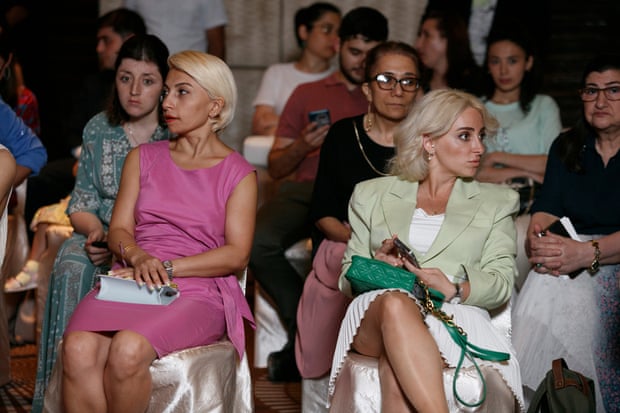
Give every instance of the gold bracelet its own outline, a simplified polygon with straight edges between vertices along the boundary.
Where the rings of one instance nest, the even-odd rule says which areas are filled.
[[[591,244],[594,249],[594,258],[587,270],[590,274],[590,275],[594,275],[595,274],[599,271],[600,267],[599,259],[601,254],[598,241],[595,240],[591,240]]]
[[[138,247],[137,244],[133,243],[128,245],[122,248],[122,256],[124,257],[126,256],[128,251],[130,251],[130,250]]]

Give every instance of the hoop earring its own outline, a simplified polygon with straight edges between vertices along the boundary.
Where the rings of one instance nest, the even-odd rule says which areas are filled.
[[[364,129],[366,133],[370,132],[374,125],[373,124],[371,116],[372,112],[371,111],[371,105],[369,102],[368,108],[368,112],[366,116],[365,115]]]

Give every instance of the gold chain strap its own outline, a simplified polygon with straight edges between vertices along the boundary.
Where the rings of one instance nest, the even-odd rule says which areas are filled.
[[[425,293],[424,302],[424,308],[427,313],[431,313],[448,326],[456,328],[459,334],[466,337],[467,335],[463,329],[454,322],[454,315],[449,315],[442,310],[436,307],[430,297],[428,287],[423,281],[419,280],[417,281],[423,288]]]

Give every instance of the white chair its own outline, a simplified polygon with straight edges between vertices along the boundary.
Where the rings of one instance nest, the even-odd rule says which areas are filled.
[[[369,413],[381,411],[381,395],[377,359],[361,355],[350,351],[336,381],[335,389],[329,412]],[[450,412],[480,412],[489,413],[500,412],[505,413],[518,411],[518,406],[511,391],[497,371],[489,367],[480,367],[486,380],[487,392],[485,401],[482,405],[475,409],[465,407],[457,403],[452,392],[452,385],[455,369],[451,368],[445,369],[443,374],[444,386]],[[481,396],[481,388],[476,370],[472,367],[462,369],[457,384],[457,388],[461,397],[468,402],[478,401]],[[492,323],[510,339],[511,333],[510,302],[492,315]]]
[[[225,339],[217,343],[186,349],[174,352],[154,361],[150,368],[152,379],[152,390],[148,413],[186,413],[190,412],[213,413],[251,413],[253,409],[252,387],[247,352],[239,361],[235,348],[229,340]],[[62,342],[59,342],[58,357],[53,369],[46,391],[43,411],[49,413],[62,413]],[[244,292],[247,274],[245,270],[240,276],[240,283]]]
[[[321,378],[311,379],[302,379],[302,413],[327,413],[328,411],[327,403],[329,384],[329,374]]]

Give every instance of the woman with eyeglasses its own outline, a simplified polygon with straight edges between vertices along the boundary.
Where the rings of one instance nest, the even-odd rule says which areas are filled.
[[[329,371],[338,331],[346,307],[350,300],[339,291],[337,284],[343,254],[352,231],[347,222],[347,206],[355,184],[364,180],[388,175],[389,161],[394,155],[394,129],[408,114],[416,99],[422,92],[419,86],[420,62],[416,51],[406,43],[389,41],[381,44],[370,50],[366,58],[365,74],[366,82],[362,84],[362,90],[368,101],[368,113],[336,122],[331,127],[321,148],[319,166],[311,204],[310,219],[316,226],[313,232],[313,244],[316,252],[313,262],[313,270],[307,278],[298,310],[298,334],[296,342],[297,363],[303,378],[321,377]]]
[[[289,97],[295,88],[300,84],[323,79],[332,73],[336,67],[331,66],[331,60],[337,54],[339,42],[338,31],[340,26],[341,14],[340,9],[330,3],[318,2],[302,8],[296,12],[294,21],[297,44],[301,49],[301,54],[294,62],[282,63],[277,63],[269,67],[264,74],[256,97],[253,102],[254,110],[252,122],[252,133],[258,135],[274,135],[282,111]]]
[[[526,246],[533,268],[527,278],[513,312],[513,340],[521,366],[524,385],[531,390],[537,387],[556,358],[564,357],[569,367],[595,380],[597,412],[620,412],[620,248],[620,192],[617,188],[620,179],[620,55],[597,56],[587,63],[579,92],[583,105],[583,118],[570,130],[562,134],[554,141],[549,153],[543,187],[533,205]],[[545,229],[563,216],[569,217],[580,239],[571,239]]]

